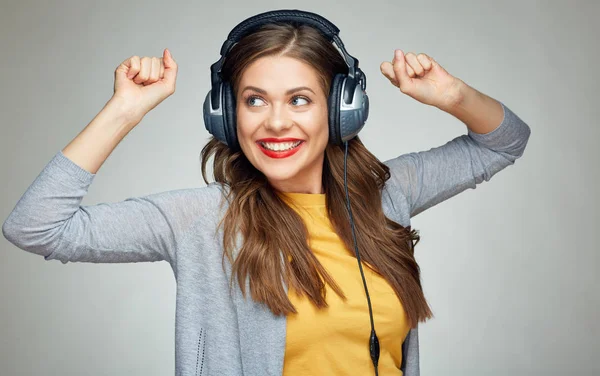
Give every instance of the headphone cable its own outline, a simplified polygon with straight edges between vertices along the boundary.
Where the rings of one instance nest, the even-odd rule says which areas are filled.
[[[346,197],[347,207],[349,214],[355,250],[357,259],[363,282],[364,288],[366,293],[370,317],[371,327],[371,332],[369,346],[370,354],[375,370],[375,375],[378,376],[378,368],[377,368],[380,352],[379,342],[375,330],[371,303],[365,278],[359,253],[355,234],[354,223],[348,191],[347,178],[347,163],[348,141],[344,141],[345,146],[344,161],[344,181]]]

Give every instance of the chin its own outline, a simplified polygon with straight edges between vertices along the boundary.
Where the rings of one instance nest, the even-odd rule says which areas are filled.
[[[290,170],[282,168],[280,169],[269,169],[269,171],[262,171],[263,173],[270,182],[277,182],[275,183],[287,181],[293,179],[297,174],[297,170]]]

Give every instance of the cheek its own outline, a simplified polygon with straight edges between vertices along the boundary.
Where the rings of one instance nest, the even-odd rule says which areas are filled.
[[[319,125],[317,138],[318,137],[320,141],[320,143],[324,148],[325,148],[329,140],[329,129],[328,118],[326,117],[324,118],[323,118]]]
[[[249,142],[250,139],[253,131],[251,123],[248,123],[247,119],[237,117],[236,132],[238,139],[240,143],[245,143]]]
[[[326,128],[320,132],[318,137],[319,139],[319,148],[323,150],[325,149],[328,143],[329,135],[328,129]]]
[[[238,121],[236,131],[237,129],[237,133],[238,142],[243,153],[252,162],[252,156],[251,133],[249,133],[249,129]]]
[[[329,136],[327,109],[324,107],[319,108],[317,112],[310,114],[310,117],[306,119],[305,124],[310,124],[310,129],[306,129],[306,132],[313,141],[320,146],[324,147],[327,144]]]
[[[250,138],[260,127],[260,125],[264,120],[262,115],[250,112],[243,109],[238,109],[236,112],[236,124],[237,134],[239,138]]]

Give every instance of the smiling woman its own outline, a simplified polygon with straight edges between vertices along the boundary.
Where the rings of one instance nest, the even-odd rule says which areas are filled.
[[[362,327],[369,316],[359,273],[348,273],[349,269],[355,270],[357,260],[346,203],[344,179],[344,151],[331,134],[331,99],[334,93],[334,77],[339,73],[347,74],[349,69],[340,52],[316,29],[310,26],[285,23],[270,23],[241,38],[226,55],[221,71],[222,79],[230,83],[235,102],[231,111],[224,109],[235,125],[239,150],[213,137],[202,150],[202,172],[207,183],[206,166],[212,155],[215,180],[228,188],[230,202],[222,223],[225,253],[232,264],[232,278],[236,278],[242,292],[246,293],[243,281],[248,279],[253,300],[268,305],[273,314],[288,316],[284,374],[373,374],[373,364],[368,363],[369,326]],[[389,168],[372,154],[356,136],[348,140],[347,182],[360,258],[371,271],[370,282],[378,292],[371,292],[374,305],[380,307],[373,315],[377,321],[394,323],[380,327],[381,357],[379,366],[383,373],[401,369],[403,342],[409,330],[432,315],[421,288],[419,268],[414,258],[414,246],[420,240],[417,231],[388,218],[382,209],[382,190],[390,175]],[[309,338],[310,350],[302,339],[310,328],[320,327],[334,338],[336,333],[347,333],[331,343],[318,341],[319,332]],[[340,341],[344,342],[343,350],[356,361],[338,361],[343,355],[325,358]],[[235,256],[238,231],[243,235],[243,243]],[[288,293],[280,288],[282,279],[289,288]],[[280,264],[281,255],[290,262]],[[348,317],[344,322],[335,318]]]

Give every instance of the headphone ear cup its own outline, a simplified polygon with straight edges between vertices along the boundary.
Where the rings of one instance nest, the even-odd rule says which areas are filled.
[[[341,145],[342,143],[340,129],[340,107],[341,89],[346,76],[345,74],[338,73],[333,78],[328,99],[329,134],[329,141],[335,145]]]
[[[236,127],[237,123],[236,114],[236,101],[231,87],[229,82],[223,82],[222,103],[223,107],[222,112],[223,112],[224,122],[223,122],[225,134],[227,141],[227,145],[231,148],[235,150],[239,148],[237,137],[237,131]]]
[[[219,85],[208,92],[205,98],[203,106],[203,116],[206,130],[218,140],[227,145],[227,139],[225,134],[223,122],[224,122],[224,118],[222,110],[222,85]],[[217,97],[219,102],[213,104],[212,96],[214,90],[218,90],[219,93]]]

